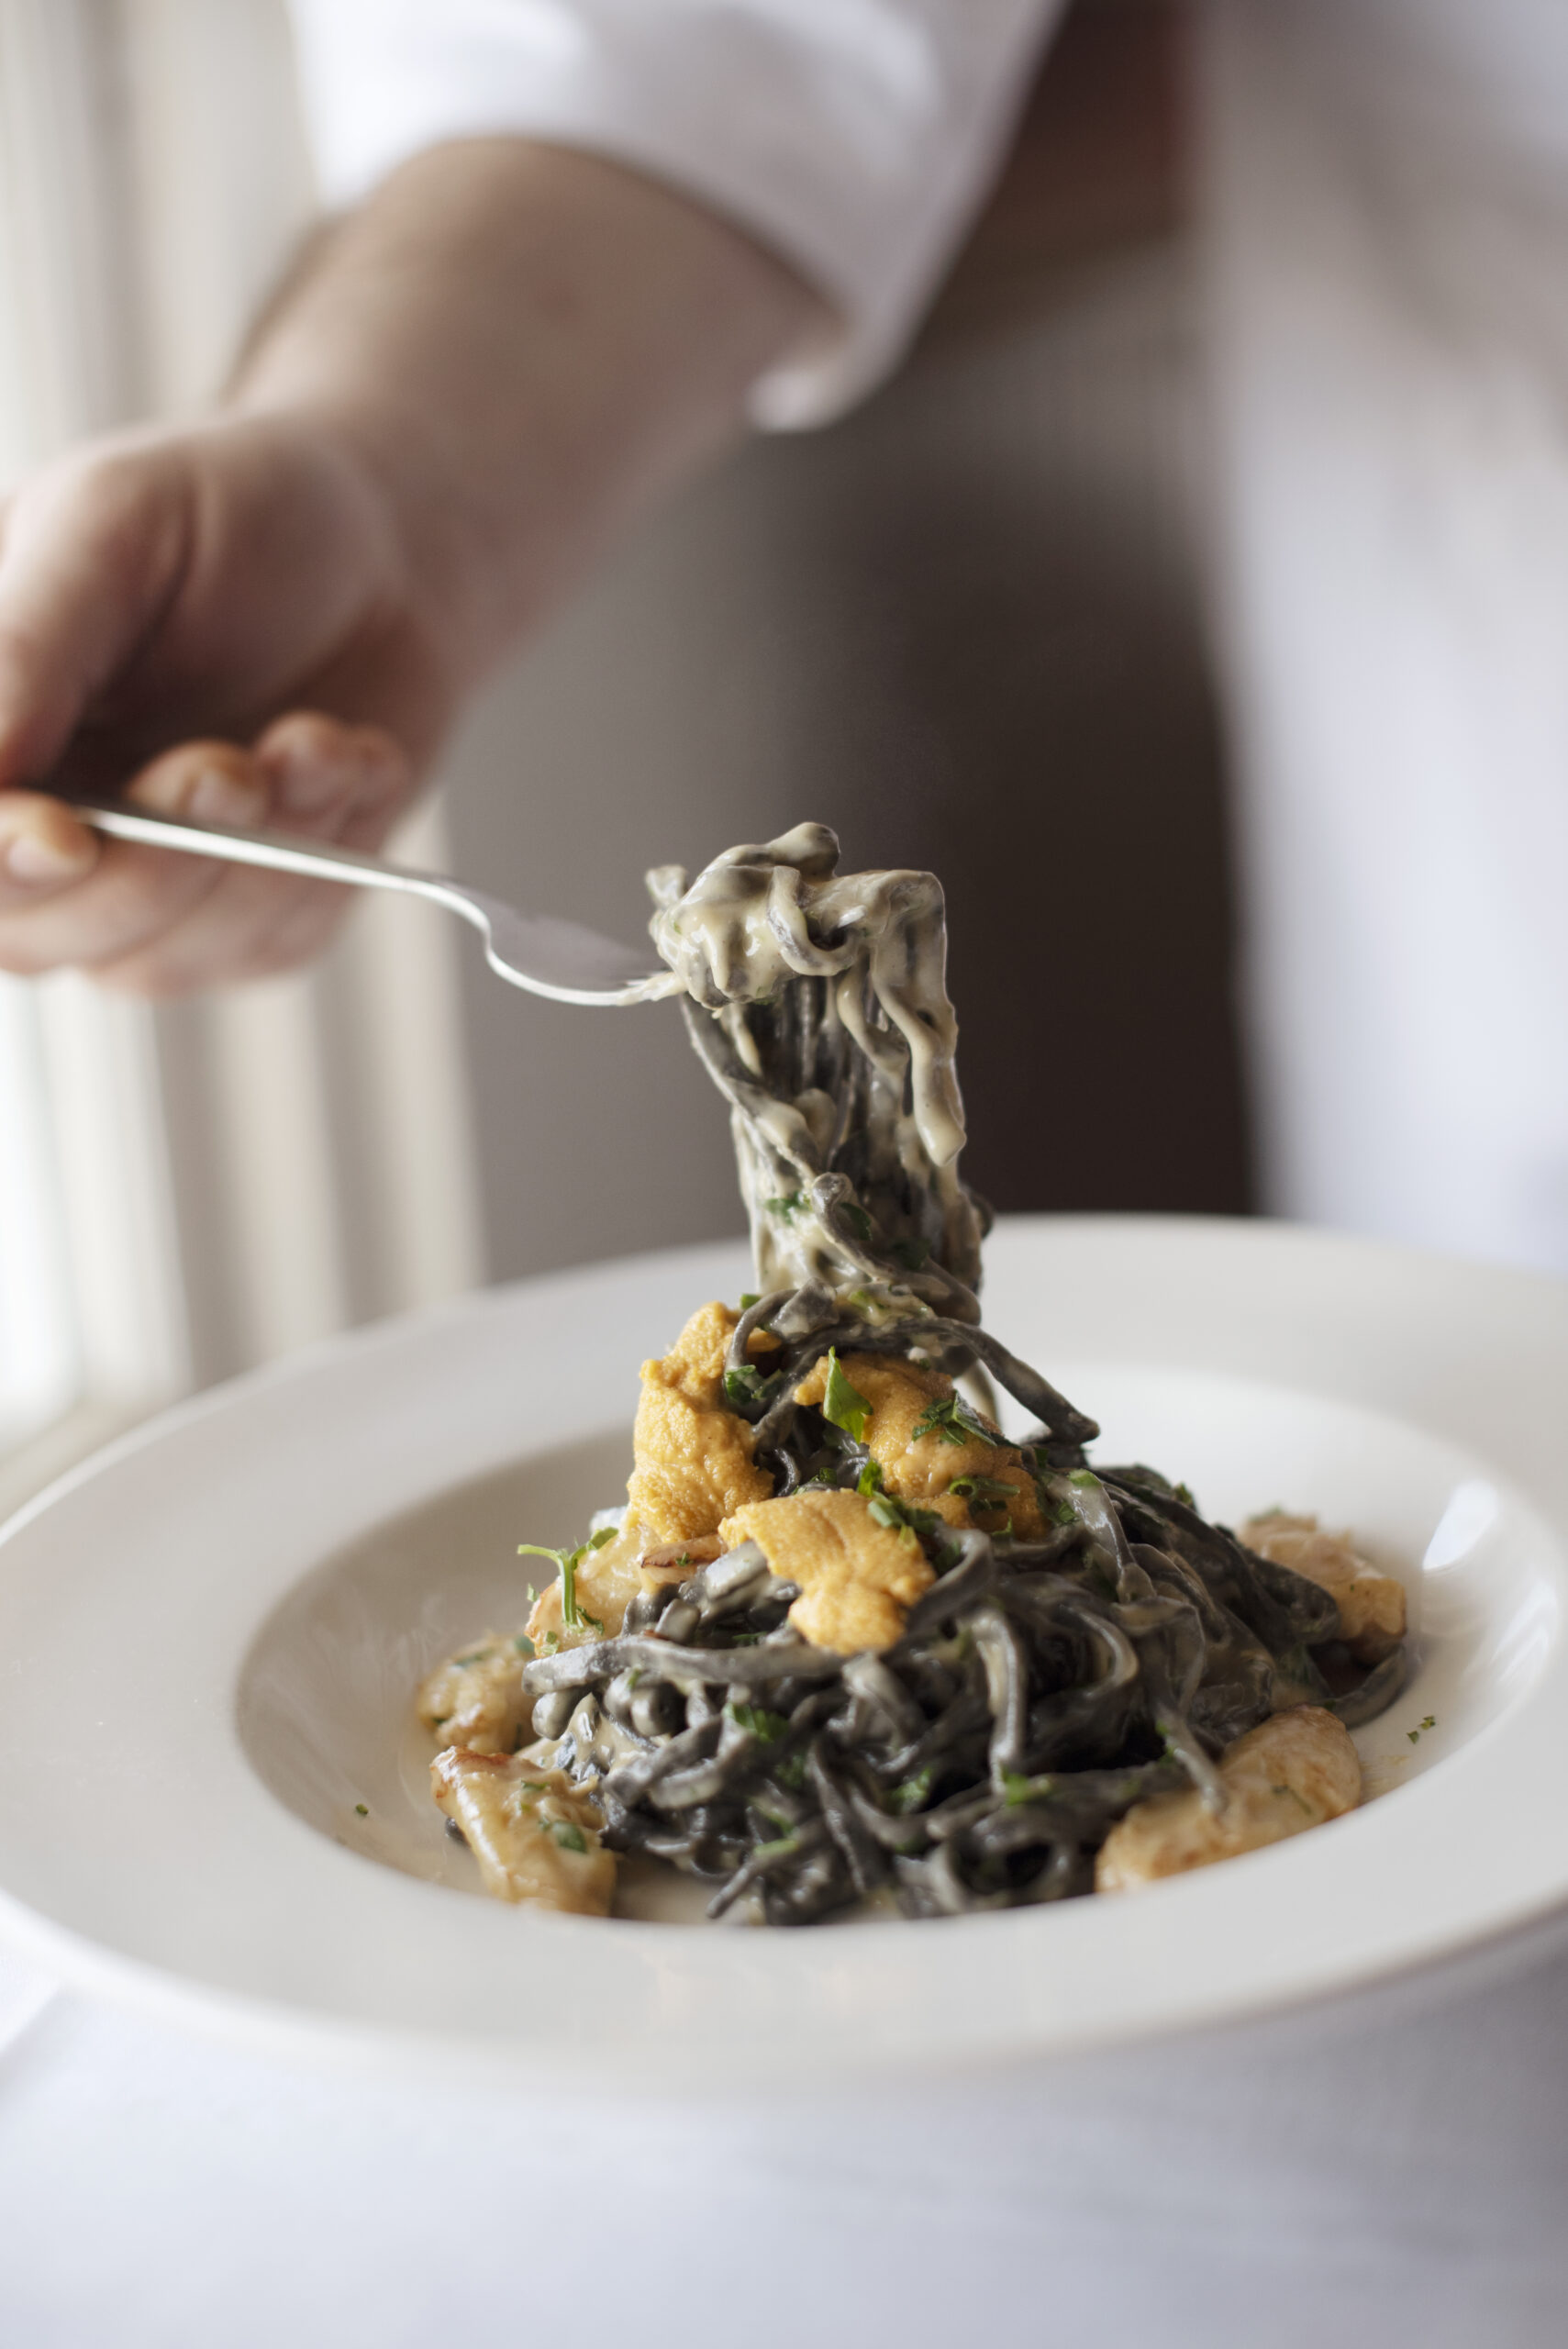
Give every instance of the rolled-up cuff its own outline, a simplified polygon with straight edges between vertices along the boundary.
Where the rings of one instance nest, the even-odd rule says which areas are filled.
[[[658,177],[724,215],[796,269],[834,307],[842,329],[768,372],[753,389],[752,412],[760,426],[789,429],[825,421],[862,398],[897,362],[995,165],[1037,50],[1060,12],[1062,0],[292,0],[306,101],[324,200],[336,208],[354,202],[415,152],[449,139],[509,133],[585,150]]]

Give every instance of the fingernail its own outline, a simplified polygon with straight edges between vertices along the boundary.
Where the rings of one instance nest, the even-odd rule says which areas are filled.
[[[8,877],[26,886],[58,885],[84,874],[94,861],[92,849],[66,851],[30,832],[16,836],[4,849],[4,865]]]
[[[198,820],[248,828],[258,825],[266,812],[266,796],[261,789],[216,767],[204,770],[192,787],[187,803],[188,812]]]

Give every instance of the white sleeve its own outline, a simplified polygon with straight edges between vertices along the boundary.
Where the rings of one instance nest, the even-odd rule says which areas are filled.
[[[511,131],[595,151],[661,177],[724,213],[783,256],[828,297],[844,324],[832,346],[772,372],[752,395],[757,421],[778,428],[820,422],[862,395],[895,363],[986,184],[1027,86],[1028,72],[1064,0],[291,0],[305,99],[324,198],[334,206],[353,202],[408,155],[442,139]]]

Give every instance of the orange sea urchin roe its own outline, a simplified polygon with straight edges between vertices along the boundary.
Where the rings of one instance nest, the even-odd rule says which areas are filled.
[[[864,1439],[882,1473],[884,1489],[901,1499],[934,1511],[955,1529],[977,1526],[995,1533],[1006,1520],[1019,1539],[1036,1539],[1044,1531],[1037,1490],[1017,1448],[985,1440],[956,1424],[916,1437],[915,1431],[932,1407],[953,1396],[953,1381],[945,1375],[897,1358],[855,1353],[842,1360],[843,1374],[872,1407]],[[795,1401],[820,1406],[825,1397],[828,1365],[824,1356],[795,1389]],[[973,1477],[1010,1486],[1014,1497],[953,1494],[951,1485]]]
[[[752,1428],[726,1406],[723,1388],[724,1354],[740,1317],[728,1306],[712,1302],[693,1314],[669,1354],[641,1365],[642,1390],[634,1428],[635,1469],[628,1484],[629,1515],[661,1543],[714,1534],[730,1513],[772,1493],[772,1478],[751,1460]]]
[[[907,1609],[933,1581],[933,1571],[914,1536],[880,1524],[858,1493],[810,1487],[793,1496],[746,1506],[726,1520],[721,1535],[731,1547],[750,1539],[759,1543],[775,1577],[800,1585],[802,1596],[789,1609],[790,1623],[814,1645],[842,1654],[885,1647],[901,1635]]]

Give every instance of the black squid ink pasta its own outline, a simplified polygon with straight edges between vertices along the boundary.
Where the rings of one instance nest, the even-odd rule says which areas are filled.
[[[1391,1702],[1406,1675],[1402,1594],[1347,1548],[1336,1573],[1301,1572],[1203,1518],[1187,1491],[1148,1466],[1091,1464],[1096,1425],[982,1325],[978,1294],[985,1211],[958,1175],[962,1130],[940,885],[924,873],[839,874],[833,833],[807,824],[774,841],[728,852],[690,882],[677,867],[651,874],[654,940],[678,982],[693,1045],[728,1102],[758,1285],[737,1307],[703,1307],[663,1363],[646,1364],[629,1500],[563,1553],[522,1635],[486,1637],[425,1683],[420,1709],[439,1743],[435,1794],[499,1897],[602,1914],[614,1899],[614,1855],[637,1854],[706,1881],[709,1914],[799,1926],[873,1903],[928,1919],[1112,1890],[1292,1832],[1353,1805],[1360,1781],[1347,1732]],[[1311,1564],[1314,1520],[1262,1520]],[[1031,1424],[1017,1438],[1001,1431],[997,1388]]]

